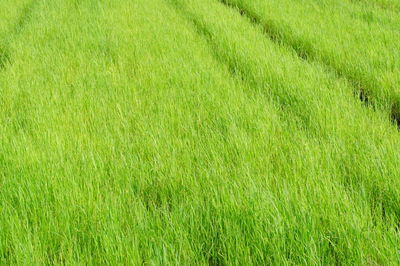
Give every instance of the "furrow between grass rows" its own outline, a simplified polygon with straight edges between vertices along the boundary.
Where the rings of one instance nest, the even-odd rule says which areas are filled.
[[[374,214],[380,213],[381,218],[388,222],[390,224],[391,217],[395,217],[394,227],[397,228],[397,222],[399,218],[399,214],[396,210],[396,208],[399,204],[397,192],[393,191],[389,193],[384,186],[377,185],[379,186],[373,185],[367,189],[371,195],[370,201],[371,207],[371,212],[376,213]],[[179,10],[179,13],[183,15],[193,25],[197,32],[205,38],[210,46],[211,53],[215,54],[219,59],[217,60],[224,63],[226,59],[226,55],[221,57],[221,51],[219,46],[214,44],[220,39],[225,37],[216,35],[210,27],[212,26],[203,21],[187,10],[185,7],[184,10]],[[356,187],[361,189],[363,186],[363,181],[355,179],[355,172],[353,177],[355,180],[350,181],[346,179],[346,175],[343,176],[341,181],[349,187],[349,191],[352,191]],[[231,62],[227,64],[233,65],[240,70],[240,69],[244,67],[239,64],[241,63],[235,64]],[[175,1],[174,6],[181,9],[184,5],[180,0],[180,6]],[[323,135],[325,132],[326,128],[322,128],[320,132]],[[333,132],[331,132],[335,137],[333,138],[341,138]],[[285,99],[277,93],[277,97],[283,99]],[[357,129],[351,134],[357,134]],[[231,46],[235,48],[235,44],[232,43]],[[324,149],[322,143],[320,149]],[[243,71],[239,71],[239,73],[244,73]],[[381,198],[379,195],[385,195]],[[308,102],[313,105],[312,101]],[[322,104],[326,104],[325,100]],[[333,109],[329,111],[334,112]],[[225,59],[221,59],[220,57],[225,58]],[[308,64],[306,61],[304,64]],[[378,191],[378,194],[374,194]],[[372,180],[366,181],[371,182]],[[348,111],[351,112],[351,109]],[[317,137],[321,138],[322,136]],[[346,164],[350,162],[346,162]],[[195,8],[192,9],[196,10]]]
[[[0,71],[5,68],[8,63],[10,62],[10,58],[9,54],[4,47],[0,47]]]
[[[388,117],[397,127],[400,131],[400,105],[396,100],[384,99],[373,94],[374,90],[363,81],[352,76],[348,75],[347,71],[333,64],[323,56],[314,50],[313,44],[304,39],[293,38],[284,30],[277,27],[275,23],[269,23],[268,18],[261,18],[259,14],[251,10],[241,3],[244,3],[240,1],[222,0],[217,0],[220,2],[230,8],[237,10],[241,15],[246,17],[256,25],[260,26],[268,37],[272,40],[282,45],[289,47],[294,50],[299,57],[305,60],[314,61],[323,65],[327,71],[335,73],[338,77],[346,79],[352,86],[355,94],[360,100],[375,109],[382,105],[382,101],[389,101],[389,108],[384,108],[388,113]]]
[[[185,11],[183,6],[177,1],[173,0],[169,2],[179,14],[192,24],[195,30],[201,37],[205,39],[210,48],[210,52],[217,61],[223,65],[226,65],[232,77],[240,80],[248,87],[258,87],[253,83],[258,83],[245,77],[245,70],[239,66],[240,63],[234,60],[230,60],[225,56],[223,56],[216,46],[213,36],[209,29]],[[239,12],[241,16],[252,23],[257,28],[261,28],[266,37],[278,45],[285,47],[289,49],[293,49],[299,58],[308,63],[315,61],[309,57],[307,53],[285,43],[277,35],[274,31],[270,31],[267,27],[260,27],[261,24],[259,20],[254,16],[249,15],[246,10],[243,10],[231,5],[224,0],[217,0],[228,8]],[[349,84],[353,86],[354,92],[361,102],[366,106],[370,106],[371,103],[369,97],[363,88],[359,87],[350,80],[346,79],[349,83]],[[331,73],[343,79],[343,76],[328,65],[323,65],[327,72]],[[300,113],[292,112],[292,116],[296,116]],[[286,106],[284,107],[290,111],[291,106]],[[278,94],[274,95],[279,98],[283,97]],[[302,119],[301,114],[298,119]]]
[[[0,211],[0,264],[110,264],[114,265],[141,264],[225,265],[306,264],[388,264],[398,261],[400,202],[399,134],[387,120],[382,110],[363,107],[352,95],[349,84],[307,57],[302,59],[288,46],[264,37],[262,26],[215,0],[75,0],[41,0],[42,5],[31,24],[22,23],[22,33],[11,42],[14,63],[0,75]],[[363,101],[369,101],[368,95],[362,94]]]
[[[28,25],[32,17],[34,10],[35,9],[39,2],[39,0],[31,0],[23,9],[19,18],[18,19],[10,32],[13,38],[14,37],[21,33],[24,28]]]
[[[214,59],[222,65],[227,67],[231,76],[240,80],[241,80],[244,85],[252,90],[257,92],[265,98],[270,99],[276,98],[279,106],[291,115],[291,118],[283,118],[292,122],[294,121],[298,121],[299,126],[298,130],[307,130],[310,125],[310,118],[308,112],[304,110],[304,113],[299,112],[294,106],[289,104],[290,100],[297,102],[303,101],[299,95],[288,91],[290,95],[289,97],[275,90],[268,90],[265,88],[271,85],[265,84],[262,85],[263,81],[253,75],[252,71],[243,66],[241,61],[234,57],[232,57],[229,51],[225,53],[219,46],[214,34],[210,30],[208,26],[190,13],[180,1],[172,0],[168,1],[183,18],[190,23],[197,33],[199,35],[205,40]],[[278,102],[283,102],[286,104],[281,104]]]
[[[301,41],[297,42],[293,39],[284,38],[286,35],[272,25],[267,25],[260,20],[257,14],[254,13],[240,5],[230,3],[226,0],[218,0],[219,2],[232,9],[236,10],[254,24],[261,27],[267,38],[281,45],[291,48],[301,59],[312,62],[313,61],[322,64],[328,73],[329,72],[334,73],[337,77],[346,79],[353,88],[354,94],[360,101],[366,105],[376,109],[376,102],[374,98],[370,96],[366,89],[366,86],[362,82],[351,77],[340,69],[335,67],[321,57],[318,58],[313,50],[305,48]],[[388,116],[400,131],[400,107],[398,104],[394,103],[391,108],[390,114]]]
[[[313,124],[315,123],[319,123],[316,119],[316,113],[315,113],[318,109],[317,105],[315,105],[315,107],[310,107],[309,114],[311,120],[314,120]],[[286,101],[287,96],[283,94],[279,94],[279,93],[283,93],[275,90],[271,90],[274,91],[271,93],[275,94],[275,98],[276,97],[282,101]],[[299,98],[299,100],[307,101],[309,106],[314,106],[315,103],[312,103],[316,100],[311,98],[310,98],[305,95],[302,96],[307,98],[307,100]],[[292,114],[296,116],[296,115],[300,115],[299,114],[294,107],[294,110],[293,107],[294,102],[293,101],[290,105],[287,106],[288,110],[292,110]],[[208,32],[208,31],[203,24],[198,21],[197,20],[196,24],[201,25],[202,30],[200,31],[204,32]],[[326,115],[330,116],[336,112],[331,109],[332,108],[327,107],[328,110]],[[326,104],[330,101],[336,102],[335,101],[334,99],[329,100],[329,96],[328,98],[324,99],[322,105]],[[218,37],[217,38],[214,33],[213,38],[208,37],[208,39],[212,40],[217,41]],[[325,128],[323,129],[319,127],[319,134],[324,133],[326,129]],[[295,97],[295,96],[292,91],[285,91],[285,93],[293,94],[292,95],[291,97]],[[243,68],[239,62],[236,62],[236,67],[241,68]],[[222,52],[217,48],[219,47],[211,47],[211,49],[213,49],[218,50],[220,54]],[[190,18],[190,21],[194,19],[189,17],[192,15],[185,14],[187,15],[185,16]],[[256,89],[257,87],[257,82],[253,82],[253,86],[254,84]],[[303,112],[307,113],[305,109],[303,107]],[[234,62],[237,59],[233,59]],[[308,64],[305,61],[304,64]],[[299,116],[300,119],[303,116]],[[304,120],[305,123],[308,120]],[[312,128],[308,128],[309,131]],[[232,44],[233,46],[236,44]],[[268,60],[267,57],[266,60]],[[305,118],[304,115],[303,118]],[[211,33],[206,33],[209,34]],[[225,57],[227,56],[226,54]],[[286,86],[288,85],[283,85]]]
[[[252,84],[246,79],[242,69],[238,67],[236,63],[229,60],[223,56],[221,56],[221,53],[216,49],[212,34],[205,25],[203,25],[196,19],[186,12],[185,13],[184,7],[177,1],[172,0],[168,0],[168,3],[170,3],[179,15],[185,20],[189,22],[193,27],[199,36],[205,40],[214,59],[222,65],[227,67],[230,74],[233,79],[238,79],[242,82],[244,86],[251,86]]]

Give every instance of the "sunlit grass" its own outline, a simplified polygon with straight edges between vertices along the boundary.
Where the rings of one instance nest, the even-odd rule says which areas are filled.
[[[400,203],[399,131],[388,118],[388,110],[367,105],[354,96],[354,83],[325,65],[323,61],[303,59],[290,45],[268,35],[263,26],[231,7],[216,0],[160,0],[110,1],[18,0],[1,2],[0,7],[9,7],[9,12],[0,11],[0,49],[7,58],[0,70],[0,264],[40,265],[45,264],[119,265],[158,264],[210,265],[321,264],[388,264],[398,262]],[[347,66],[369,61],[367,56],[360,61],[349,61]],[[383,104],[387,99],[377,92],[374,96]],[[344,65],[339,48],[337,54],[338,66]],[[383,24],[390,28],[393,20],[384,20]],[[354,47],[350,59],[359,52]],[[310,30],[304,21],[304,31]]]

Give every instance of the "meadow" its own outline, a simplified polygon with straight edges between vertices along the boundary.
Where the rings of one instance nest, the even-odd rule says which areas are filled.
[[[39,0],[1,0],[0,5],[0,265],[371,265],[395,265],[400,263],[400,48],[400,4],[394,0]]]

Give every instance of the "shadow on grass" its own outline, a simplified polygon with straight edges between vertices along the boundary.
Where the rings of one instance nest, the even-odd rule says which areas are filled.
[[[29,22],[31,19],[33,11],[38,1],[37,0],[33,0],[30,2],[24,7],[19,18],[15,24],[12,30],[12,34],[15,35],[19,34],[25,27]]]
[[[5,69],[8,64],[10,64],[10,56],[8,52],[5,48],[1,47],[0,48],[0,70],[1,70]]]

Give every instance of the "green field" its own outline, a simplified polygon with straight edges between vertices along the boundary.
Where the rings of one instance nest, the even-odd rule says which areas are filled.
[[[400,1],[394,0],[0,0],[0,265],[354,265],[399,265],[400,258]]]

